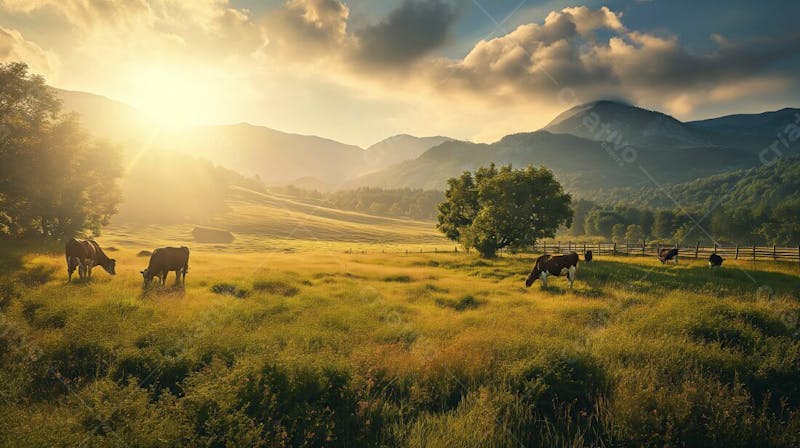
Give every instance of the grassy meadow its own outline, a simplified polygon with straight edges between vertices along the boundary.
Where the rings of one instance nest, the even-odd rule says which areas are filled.
[[[648,258],[603,257],[580,266],[574,290],[568,290],[565,278],[553,279],[545,291],[538,282],[528,290],[522,284],[534,257],[522,255],[485,260],[463,253],[421,253],[375,244],[347,254],[349,243],[264,238],[255,252],[239,241],[228,247],[187,242],[189,228],[175,226],[140,228],[114,227],[98,240],[118,262],[115,278],[95,267],[93,282],[68,284],[61,245],[19,242],[2,242],[0,301],[0,446],[17,446],[798,446],[800,442],[800,340],[798,331],[800,271],[796,265],[732,262],[715,271],[699,261],[683,259],[677,267]],[[172,274],[166,288],[142,289],[140,271],[148,261],[137,253],[168,241],[193,247],[185,288],[174,287]]]

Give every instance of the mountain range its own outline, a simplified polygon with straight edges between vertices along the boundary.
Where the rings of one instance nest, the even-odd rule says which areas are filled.
[[[246,124],[199,126],[178,130],[161,129],[134,108],[106,98],[84,93],[57,90],[65,109],[78,113],[87,129],[100,136],[134,144],[134,149],[144,145],[189,153],[249,176],[257,176],[267,185],[296,185],[308,188],[327,189],[364,187],[445,189],[448,178],[489,163],[546,166],[551,168],[568,190],[581,197],[591,197],[604,189],[676,184],[732,171],[755,167],[761,164],[763,150],[777,140],[784,143],[781,153],[800,152],[800,141],[780,138],[789,126],[800,120],[800,109],[786,109],[758,114],[741,114],[685,123],[669,115],[616,101],[597,101],[576,106],[560,114],[546,126],[538,131],[509,135],[491,144],[472,143],[441,136],[434,137],[392,136],[365,149],[319,137],[287,133],[261,126]]]

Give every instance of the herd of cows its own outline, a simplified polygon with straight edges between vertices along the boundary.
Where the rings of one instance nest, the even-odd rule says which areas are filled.
[[[80,279],[87,280],[91,279],[92,267],[99,266],[111,275],[115,275],[116,261],[108,257],[94,240],[78,240],[74,238],[67,242],[65,250],[68,274],[68,282],[71,282],[74,271],[78,269]],[[176,283],[185,282],[185,277],[188,270],[189,250],[186,246],[172,247],[157,248],[151,253],[148,267],[141,271],[144,282],[143,287],[147,287],[154,278],[158,278],[161,285],[165,285],[168,272],[174,271],[176,275]]]
[[[541,256],[536,259],[534,266],[527,278],[525,283],[526,287],[530,287],[537,279],[541,279],[543,287],[547,288],[547,278],[550,276],[559,276],[566,275],[571,289],[575,279],[579,257],[575,251],[565,255],[552,255],[546,254]],[[663,264],[670,261],[677,265],[678,259],[679,249],[675,248],[665,249],[660,250],[658,255],[659,261]],[[708,262],[710,267],[720,267],[725,259],[715,253],[709,256]],[[585,262],[591,262],[593,258],[593,254],[591,250],[587,250],[584,255]]]
[[[91,280],[92,267],[99,266],[111,275],[115,275],[116,261],[108,257],[96,242],[92,240],[78,240],[74,238],[67,242],[65,250],[69,283],[74,272],[78,268],[80,280]],[[176,283],[185,282],[185,277],[188,271],[189,249],[184,246],[179,247],[165,247],[156,249],[151,253],[148,267],[140,272],[143,277],[143,287],[147,287],[156,277],[161,285],[165,285],[167,274],[174,271],[176,275]],[[537,258],[533,268],[525,281],[526,287],[530,287],[537,279],[541,279],[543,287],[547,287],[547,277],[552,276],[567,276],[570,288],[572,288],[576,275],[579,256],[575,251],[564,255],[552,255],[546,254]],[[677,265],[679,252],[678,248],[661,249],[658,255],[659,261],[663,264],[671,260]],[[725,259],[715,253],[710,256],[708,261],[710,267],[720,267]],[[592,250],[587,250],[584,255],[585,262],[591,262],[593,258]]]

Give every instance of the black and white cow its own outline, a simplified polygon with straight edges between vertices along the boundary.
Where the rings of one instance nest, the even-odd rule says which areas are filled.
[[[673,260],[674,264],[678,264],[678,255],[679,251],[678,248],[674,248],[670,249],[665,248],[660,251],[659,255],[659,259],[662,264],[666,263],[668,261]]]
[[[547,278],[551,275],[557,276],[566,275],[568,279],[570,288],[572,288],[576,273],[579,258],[576,252],[558,256],[544,255],[538,257],[532,270],[526,280],[526,287],[530,287],[534,283],[537,278],[542,280],[543,287],[547,288]]]
[[[724,262],[724,258],[719,255],[715,253],[711,255],[710,255],[708,260],[709,264],[709,267],[721,267],[723,262]]]

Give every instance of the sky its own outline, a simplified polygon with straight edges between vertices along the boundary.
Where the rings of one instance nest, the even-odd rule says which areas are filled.
[[[617,99],[689,120],[743,112],[751,113],[800,106],[800,32],[795,22],[800,15],[800,1],[755,1],[611,0],[603,2],[496,0],[192,0],[0,0],[0,61],[23,61],[55,87],[96,93],[132,105],[165,125],[252,123],[294,133],[318,135],[365,147],[393,134],[440,135],[476,141],[494,141],[507,134],[537,130],[570,106],[599,99]]]

